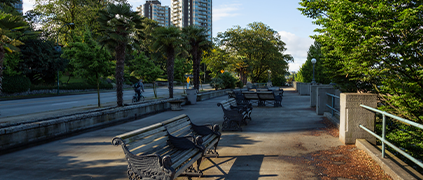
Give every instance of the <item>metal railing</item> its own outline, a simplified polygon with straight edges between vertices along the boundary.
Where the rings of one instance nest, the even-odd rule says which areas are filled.
[[[325,94],[331,97],[331,105],[325,104],[327,107],[331,109],[331,113],[333,118],[334,114],[338,114],[336,115],[340,116],[340,111],[335,108],[335,98],[337,98],[339,102],[340,98],[340,97],[333,94],[327,93]]]
[[[377,138],[382,141],[382,156],[384,159],[385,155],[385,143],[398,152],[403,155],[410,160],[418,165],[423,168],[423,163],[413,157],[394,145],[388,141],[385,140],[386,119],[386,116],[390,117],[397,120],[407,124],[418,128],[423,129],[423,125],[414,122],[397,116],[390,114],[384,111],[381,111],[377,109],[364,105],[361,104],[360,106],[366,109],[383,115],[382,130],[382,137],[376,134],[367,128],[363,126],[360,123],[359,127],[366,131]]]

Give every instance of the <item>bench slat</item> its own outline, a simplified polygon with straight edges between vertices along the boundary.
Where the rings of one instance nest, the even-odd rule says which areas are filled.
[[[126,139],[136,135],[140,134],[144,132],[148,132],[147,131],[159,128],[162,126],[162,123],[155,123],[157,124],[150,125],[150,126],[139,129],[123,134],[116,136],[117,137],[122,139]]]
[[[149,148],[150,149],[154,147],[154,146],[161,145],[159,144],[165,145],[168,139],[169,138],[163,138],[161,139],[150,143],[150,144],[134,149],[133,149],[129,152],[132,152],[134,154],[138,154],[142,152],[147,152]]]
[[[137,141],[152,135],[165,131],[165,128],[163,127],[158,127],[157,129],[153,129],[146,132],[140,133],[136,135],[128,137],[128,138],[123,139],[125,143],[126,144],[130,144],[135,141]]]
[[[193,149],[188,151],[186,152],[188,153],[184,153],[184,156],[176,157],[171,157],[172,161],[173,162],[172,167],[176,169],[180,166],[186,161],[191,158],[200,151],[197,149]],[[173,159],[178,159],[177,161],[173,161]],[[202,154],[201,152],[200,155]]]
[[[179,119],[175,121],[164,125],[164,126],[169,128],[170,126],[170,128],[180,124],[184,122],[189,122],[189,117],[186,117]]]
[[[132,151],[133,149],[143,145],[146,145],[160,139],[165,138],[165,137],[167,134],[167,132],[161,132],[154,134],[144,139],[134,142],[130,144],[127,144],[128,150]]]
[[[191,122],[190,124],[190,121],[185,121],[187,122],[183,122],[175,126],[169,127],[168,128],[169,133],[173,134],[178,132],[179,131],[183,128],[187,126],[190,126]]]

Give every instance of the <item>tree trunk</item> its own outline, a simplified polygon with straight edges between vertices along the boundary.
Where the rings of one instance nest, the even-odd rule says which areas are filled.
[[[194,88],[198,90],[199,90],[199,67],[198,50],[198,46],[193,46],[192,49],[193,66],[193,70],[194,82],[193,80]]]
[[[115,71],[116,85],[117,105],[119,106],[123,106],[123,90],[124,74],[124,70],[125,50],[125,43],[121,42],[116,46],[115,50],[116,54],[116,69]]]
[[[96,77],[97,83],[97,87],[98,101],[98,107],[101,107],[100,99],[100,95],[99,90],[100,89],[99,86],[99,78],[97,73]]]
[[[3,72],[3,68],[4,54],[5,52],[3,46],[0,46],[0,96],[2,93],[2,86]]]
[[[197,51],[197,59],[196,68],[197,80],[197,84],[196,82],[197,86],[196,89],[199,90],[200,80],[200,72],[201,56],[202,52],[201,51]]]
[[[169,98],[173,98],[173,90],[174,72],[174,55],[175,57],[174,49],[170,48],[171,49],[167,50],[167,68],[168,80]]]

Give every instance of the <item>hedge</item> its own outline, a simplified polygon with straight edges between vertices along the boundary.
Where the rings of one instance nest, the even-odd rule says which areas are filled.
[[[5,76],[3,79],[3,85],[2,83],[3,92],[8,93],[15,93],[28,91],[31,86],[31,83],[29,78],[22,76]]]

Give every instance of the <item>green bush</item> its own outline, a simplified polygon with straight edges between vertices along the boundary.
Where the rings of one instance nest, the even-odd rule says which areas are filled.
[[[225,89],[229,89],[227,88],[233,89],[235,88],[237,79],[234,78],[236,77],[233,77],[230,73],[226,72],[225,72],[221,74],[220,73],[219,78],[223,80],[223,87],[221,88]]]
[[[59,89],[64,90],[80,90],[93,89],[97,89],[97,86],[95,85],[91,85],[87,83],[72,83],[68,84],[65,84],[61,85]],[[35,85],[31,86],[31,90],[46,90],[57,89],[57,86],[55,85],[46,85],[40,84],[42,85]],[[114,85],[106,83],[101,83],[100,85],[100,89],[112,89]]]
[[[213,78],[210,83],[210,86],[213,88],[215,88],[215,90],[219,90],[217,89],[225,87],[223,85],[223,80],[217,77],[215,78]]]
[[[242,81],[238,81],[236,84],[236,87],[243,88],[244,86],[243,82]]]
[[[22,76],[5,76],[3,79],[3,85],[2,83],[3,92],[8,93],[12,93],[23,92],[27,91],[31,87],[31,83],[29,78]]]

